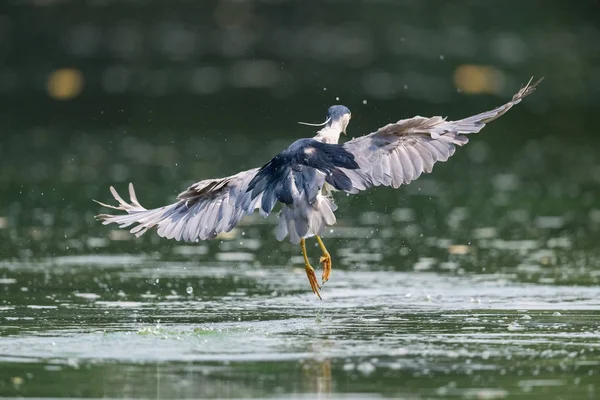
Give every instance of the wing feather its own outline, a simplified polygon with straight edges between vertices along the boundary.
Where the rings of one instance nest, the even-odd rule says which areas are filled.
[[[401,162],[400,157],[397,150],[390,151],[389,157],[392,163],[393,169],[392,187],[398,189],[403,183],[404,176]]]
[[[102,206],[126,212],[128,214],[118,215],[101,214],[95,217],[105,224],[116,223],[121,228],[126,228],[137,223],[130,231],[138,236],[155,227],[160,236],[171,239],[189,241],[212,239],[220,233],[230,231],[241,219],[244,215],[252,213],[260,203],[263,193],[256,193],[253,199],[247,191],[249,183],[257,173],[258,167],[225,178],[204,180],[192,185],[185,191],[178,195],[178,201],[172,204],[154,209],[146,209],[139,203],[132,184],[128,187],[130,199],[130,203],[126,202],[111,185],[110,190],[113,196],[118,201],[118,206],[112,206],[98,202]]]
[[[532,83],[533,78],[517,92],[509,102],[494,109],[457,121],[449,121],[441,117],[433,117],[429,118],[418,116],[386,125],[374,133],[351,140],[342,146],[353,155],[360,168],[352,170],[341,169],[350,179],[353,186],[345,192],[355,193],[373,186],[385,185],[397,188],[402,184],[407,184],[416,179],[424,172],[431,172],[435,163],[447,161],[454,153],[457,146],[462,146],[469,142],[468,134],[478,133],[485,125],[501,116],[525,97],[532,93],[543,78]]]
[[[416,141],[414,144],[414,149],[419,153],[419,157],[422,159],[424,172],[429,173],[432,171],[435,160],[434,156],[431,152],[423,143]]]

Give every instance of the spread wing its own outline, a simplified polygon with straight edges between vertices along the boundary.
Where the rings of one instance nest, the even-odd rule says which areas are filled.
[[[448,121],[441,117],[426,118],[419,116],[389,124],[368,135],[357,138],[346,143],[342,146],[354,156],[360,168],[352,170],[344,170],[345,174],[351,179],[353,188],[347,192],[355,193],[373,186],[390,186],[397,188],[418,178],[423,172],[430,173],[435,163],[445,161],[454,154],[457,146],[462,146],[468,142],[468,134],[479,132],[485,125],[501,116],[525,97],[532,93],[543,78],[532,84],[531,81],[519,90],[508,103],[489,111],[457,121]]]
[[[359,168],[353,160],[354,156],[343,149],[341,145],[330,145],[321,143],[312,139],[302,139],[295,142],[260,169],[256,168],[225,178],[204,180],[191,186],[185,191],[179,194],[177,203],[149,210],[139,204],[132,184],[129,185],[130,204],[126,202],[112,186],[110,191],[119,204],[115,207],[98,202],[101,206],[128,212],[124,215],[114,215],[102,214],[95,217],[104,224],[117,223],[122,229],[137,223],[130,231],[138,236],[153,228],[157,228],[157,232],[160,236],[171,239],[191,241],[212,239],[220,233],[230,231],[244,216],[259,208],[262,215],[266,216],[272,212],[276,202],[290,205],[296,204],[305,220],[324,183],[328,182],[339,190],[348,190],[352,188],[351,181],[341,172],[340,168]],[[331,212],[322,218],[328,221],[335,220]],[[321,226],[320,220],[315,216],[311,223]],[[309,225],[299,223],[303,230]]]
[[[230,231],[241,219],[244,215],[252,213],[261,199],[261,194],[256,195],[254,199],[247,190],[249,184],[259,169],[255,168],[225,178],[204,180],[194,184],[178,195],[178,201],[172,204],[154,209],[146,209],[138,202],[132,183],[129,184],[130,203],[125,202],[114,188],[110,187],[111,193],[118,202],[119,206],[112,206],[98,202],[102,206],[128,212],[123,215],[114,215],[102,214],[95,217],[105,224],[116,223],[122,228],[138,224],[129,231],[139,237],[151,228],[156,228],[159,235],[166,238],[187,241],[212,239],[220,233]]]

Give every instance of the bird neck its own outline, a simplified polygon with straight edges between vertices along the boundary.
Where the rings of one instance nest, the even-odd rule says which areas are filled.
[[[327,126],[317,132],[317,135],[313,138],[323,143],[333,144],[337,144],[339,140],[340,135],[342,128],[336,124],[332,124],[334,125]]]

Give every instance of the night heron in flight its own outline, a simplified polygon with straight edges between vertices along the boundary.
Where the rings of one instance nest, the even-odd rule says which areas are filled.
[[[153,209],[146,209],[138,202],[132,184],[129,184],[130,203],[124,201],[114,188],[109,187],[119,206],[100,205],[128,213],[121,215],[100,214],[96,218],[105,224],[116,223],[122,228],[137,224],[130,231],[138,237],[154,227],[161,237],[192,242],[212,239],[221,233],[231,231],[244,215],[252,214],[257,209],[265,217],[271,213],[277,203],[282,204],[275,236],[280,241],[289,235],[291,242],[300,244],[307,274],[313,292],[320,298],[320,286],[307,254],[305,239],[314,236],[322,252],[320,262],[323,267],[322,284],[329,280],[332,264],[330,255],[321,238],[327,227],[336,223],[334,212],[337,208],[332,197],[332,191],[354,194],[374,186],[382,185],[397,188],[418,178],[423,172],[430,173],[435,163],[446,161],[455,151],[456,146],[464,146],[469,140],[468,135],[479,132],[485,125],[499,117],[535,90],[541,79],[532,84],[531,80],[514,95],[511,101],[493,110],[455,121],[450,121],[438,116],[429,118],[418,116],[387,125],[370,134],[353,139],[343,144],[338,144],[340,134],[345,132],[351,117],[350,110],[343,105],[334,105],[328,109],[326,121],[315,126],[323,126],[314,137],[297,140],[262,167],[252,169],[224,178],[202,180],[179,194],[176,203]]]

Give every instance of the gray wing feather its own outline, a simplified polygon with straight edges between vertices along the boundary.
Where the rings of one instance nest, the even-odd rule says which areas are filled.
[[[344,173],[352,180],[352,189],[347,192],[355,193],[373,186],[390,186],[397,188],[403,184],[407,184],[416,179],[424,172],[431,172],[435,163],[447,161],[454,153],[457,147],[468,143],[468,134],[479,132],[485,125],[501,116],[525,97],[532,93],[543,78],[535,82],[531,80],[514,95],[511,101],[495,109],[456,121],[450,121],[438,116],[429,118],[418,116],[386,125],[374,133],[351,140],[342,146],[353,155],[360,168],[353,170],[345,169]]]
[[[259,169],[255,168],[225,178],[204,180],[194,184],[178,195],[178,202],[162,207],[148,210],[139,203],[132,184],[129,184],[130,203],[126,202],[111,185],[110,190],[119,206],[113,206],[98,202],[102,206],[113,209],[128,212],[123,215],[114,215],[102,214],[95,217],[104,224],[117,223],[121,229],[136,224],[130,231],[139,237],[149,229],[156,228],[159,235],[166,238],[178,240],[189,241],[212,239],[220,233],[230,231],[241,219],[244,215],[252,213],[257,207],[261,200],[260,194],[253,199],[247,191],[248,185]]]

